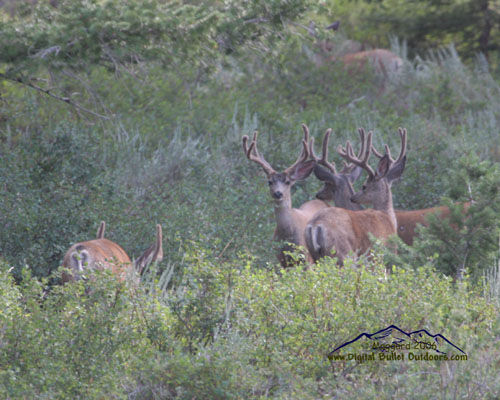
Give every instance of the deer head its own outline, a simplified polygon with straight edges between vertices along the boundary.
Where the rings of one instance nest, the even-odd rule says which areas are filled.
[[[338,153],[348,161],[364,169],[369,174],[361,190],[352,196],[351,199],[354,203],[363,204],[372,204],[375,210],[381,210],[392,209],[392,196],[391,189],[392,183],[400,177],[404,170],[406,159],[406,130],[399,128],[399,132],[402,139],[400,155],[397,160],[393,160],[390,156],[389,148],[386,145],[386,153],[380,160],[375,172],[367,162],[373,149],[372,142],[372,132],[370,131],[367,136],[367,141],[365,154],[361,158],[355,156],[349,141],[347,143],[345,149],[340,146],[338,148]]]
[[[261,166],[267,176],[270,193],[272,198],[276,204],[286,205],[291,207],[291,188],[296,181],[306,179],[313,170],[315,162],[312,160],[308,160],[310,154],[309,147],[309,131],[306,125],[303,123],[304,138],[302,141],[302,150],[296,161],[290,166],[280,173],[273,169],[269,163],[261,156],[257,148],[257,140],[258,134],[255,130],[250,146],[248,143],[249,139],[246,135],[242,137],[244,151],[248,159],[255,162]]]
[[[322,145],[322,155],[320,160],[314,152],[313,139],[311,139],[311,156],[316,162],[314,169],[315,176],[324,183],[323,188],[316,194],[316,198],[327,201],[334,201],[336,207],[344,208],[354,210],[363,209],[360,205],[352,202],[351,199],[355,192],[352,183],[358,179],[363,169],[351,163],[344,162],[344,168],[339,172],[337,172],[335,162],[328,162],[328,141],[332,130],[328,129],[325,133]],[[359,130],[361,141],[360,151],[358,157],[360,157],[364,152],[365,143],[364,130]]]

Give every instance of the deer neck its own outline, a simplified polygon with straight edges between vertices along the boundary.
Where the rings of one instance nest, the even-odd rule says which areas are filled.
[[[373,208],[380,211],[385,212],[390,218],[392,224],[395,231],[397,230],[397,220],[395,212],[393,206],[393,202],[391,190],[389,188],[387,196],[383,196],[383,198],[375,204],[373,204]]]
[[[297,240],[297,230],[295,217],[293,207],[292,209],[291,199],[289,199],[275,204],[275,215],[277,227],[277,238],[280,240],[286,240],[295,243]]]
[[[342,208],[355,211],[362,210],[363,206],[359,204],[353,202],[348,199],[345,198],[345,196],[339,196],[334,198],[335,207]]]
[[[360,204],[356,203],[351,200],[353,195],[355,195],[355,192],[351,182],[350,183],[349,179],[343,176],[340,182],[344,181],[335,192],[334,198],[334,202],[336,207],[342,208],[355,211],[363,210],[365,208]]]

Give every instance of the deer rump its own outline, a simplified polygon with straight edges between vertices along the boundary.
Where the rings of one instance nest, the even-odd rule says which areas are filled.
[[[357,255],[364,253],[371,247],[371,242],[369,234],[385,241],[389,236],[395,233],[389,215],[385,212],[371,209],[360,211],[354,211],[333,207],[318,212],[307,225],[305,233],[306,244],[314,260],[330,255],[333,249],[340,264],[351,251]]]

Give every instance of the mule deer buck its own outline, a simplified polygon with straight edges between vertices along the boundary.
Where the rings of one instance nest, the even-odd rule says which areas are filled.
[[[368,173],[368,177],[362,189],[351,197],[352,202],[360,204],[373,204],[373,209],[355,211],[334,207],[318,211],[307,225],[305,235],[308,250],[315,261],[324,256],[329,256],[334,248],[339,264],[342,265],[349,252],[357,254],[364,253],[371,247],[370,234],[385,241],[391,235],[396,233],[397,223],[393,207],[391,187],[393,181],[399,178],[404,170],[406,159],[406,140],[402,144],[402,157],[400,161],[391,165],[390,161],[387,155],[380,160],[376,172],[367,164],[371,153],[372,131],[366,135],[365,151],[362,158],[355,156],[351,145],[348,140],[344,150],[340,145],[337,150],[340,155],[349,162],[362,168]],[[406,129],[403,134],[406,139]]]
[[[62,277],[63,282],[73,281],[77,281],[81,279],[86,279],[86,271],[97,269],[109,269],[121,280],[125,279],[127,275],[136,272],[140,274],[146,266],[154,262],[162,261],[163,256],[162,241],[162,229],[160,224],[156,225],[156,241],[138,258],[132,263],[126,252],[117,244],[105,238],[104,239],[105,224],[102,220],[97,235],[97,239],[77,243],[71,246],[63,258],[63,267],[70,270],[70,273],[64,271]]]
[[[274,202],[274,207],[276,222],[276,227],[273,238],[277,241],[284,241],[290,243],[281,249],[278,255],[278,259],[283,267],[288,267],[294,265],[285,252],[293,250],[293,245],[305,247],[304,230],[309,219],[318,211],[329,206],[326,202],[317,199],[305,202],[300,208],[292,208],[291,189],[295,181],[306,179],[312,171],[315,164],[314,160],[309,160],[310,153],[309,132],[307,125],[302,124],[304,135],[302,142],[302,150],[297,160],[290,166],[280,173],[275,170],[260,154],[257,148],[257,139],[258,133],[254,132],[253,139],[248,146],[249,138],[245,135],[242,139],[244,152],[248,159],[261,166],[267,177],[271,196]],[[310,255],[306,253],[306,260],[311,261]]]
[[[398,225],[397,230],[398,236],[408,245],[412,245],[414,238],[416,235],[416,228],[418,224],[425,226],[429,226],[428,218],[430,214],[434,214],[441,219],[448,219],[450,216],[450,209],[446,206],[439,206],[430,208],[415,210],[395,210]],[[387,155],[392,165],[393,164],[400,161],[402,156],[402,152],[395,161],[391,156],[390,150],[387,144],[385,147],[385,154],[378,152],[372,145],[371,149],[374,155],[380,159]],[[471,205],[471,202],[463,203],[463,212],[465,213]],[[399,131],[402,141],[407,139],[402,136],[402,131]]]
[[[316,162],[313,172],[317,178],[324,183],[323,188],[316,194],[316,198],[326,201],[333,201],[336,207],[354,210],[359,210],[363,208],[360,205],[351,201],[351,197],[355,194],[353,183],[358,179],[362,172],[362,168],[351,163],[344,162],[344,168],[338,173],[335,163],[328,161],[328,147],[329,137],[332,131],[329,128],[324,135],[322,146],[322,156],[319,160],[314,152],[313,143],[311,141],[311,156]],[[365,151],[365,130],[359,129],[361,143],[360,150],[358,154],[358,158],[362,157]]]

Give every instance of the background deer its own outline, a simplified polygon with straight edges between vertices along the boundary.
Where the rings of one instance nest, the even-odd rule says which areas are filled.
[[[369,132],[366,139],[365,152],[362,159],[355,156],[349,140],[344,150],[340,145],[337,150],[343,158],[367,171],[368,177],[361,191],[353,195],[351,199],[354,203],[374,205],[372,209],[353,211],[336,207],[320,210],[311,220],[306,227],[305,236],[308,249],[315,261],[322,257],[330,255],[334,248],[339,263],[343,264],[345,257],[351,252],[357,254],[366,252],[371,246],[369,234],[384,240],[396,233],[397,223],[393,207],[391,188],[392,182],[400,177],[404,169],[406,158],[404,154],[400,162],[391,165],[388,155],[380,160],[376,172],[369,166],[368,161],[371,151],[372,132]],[[406,153],[405,140],[402,144],[402,153]]]
[[[63,282],[74,281],[85,279],[86,271],[97,269],[110,269],[120,280],[124,280],[128,273],[132,274],[135,271],[140,274],[146,266],[153,262],[161,261],[163,259],[162,238],[162,229],[160,224],[156,226],[156,242],[151,246],[137,259],[132,263],[126,252],[117,244],[109,240],[104,238],[105,224],[103,220],[100,225],[97,235],[98,239],[77,243],[72,245],[63,258],[63,267],[72,271],[71,273],[63,272],[62,278]]]
[[[253,138],[249,146],[248,144],[249,138],[245,135],[242,139],[244,152],[248,159],[255,162],[262,167],[267,177],[271,196],[274,202],[274,207],[276,222],[276,228],[274,234],[273,239],[277,241],[284,241],[297,246],[305,246],[304,230],[311,217],[318,211],[329,206],[326,202],[317,199],[305,202],[300,208],[292,208],[291,193],[291,188],[296,181],[305,179],[309,176],[313,169],[315,164],[314,160],[308,160],[310,155],[309,131],[306,125],[303,123],[304,138],[302,141],[302,150],[297,160],[290,166],[280,173],[273,169],[269,163],[259,154],[257,147],[257,132],[254,132]],[[293,250],[293,246],[287,245],[279,250],[278,259],[283,267],[291,266],[293,264],[284,252]],[[312,260],[309,254],[305,254],[308,261]]]
[[[412,245],[414,238],[416,235],[416,228],[418,224],[425,226],[429,226],[429,223],[427,219],[430,214],[434,214],[441,219],[449,218],[450,214],[450,209],[446,206],[440,206],[423,209],[415,210],[395,210],[398,228],[397,229],[398,236],[408,245]],[[374,155],[381,159],[386,155],[389,157],[391,164],[393,164],[400,161],[403,155],[402,151],[396,161],[392,158],[388,145],[385,145],[385,154],[378,152],[372,145],[371,149]],[[463,211],[466,212],[470,206],[470,202],[463,203]],[[403,136],[403,132],[399,129],[399,133],[402,141],[406,141],[406,137]]]
[[[336,43],[328,39],[326,40],[317,40],[316,44],[321,50],[319,54],[315,54],[314,59],[317,66],[321,66],[328,62],[342,62],[346,69],[354,73],[358,72],[366,68],[367,63],[371,64],[376,74],[385,78],[391,74],[398,73],[401,69],[403,65],[403,60],[398,56],[392,52],[386,49],[377,48],[377,49],[366,50],[364,45],[359,42],[347,39]],[[342,21],[338,20],[326,27],[325,30],[337,31]],[[314,25],[307,27],[303,26],[309,34],[316,38],[318,37]]]
[[[313,56],[315,64],[320,67],[326,64],[339,62],[343,64],[346,70],[353,74],[361,72],[369,65],[373,67],[375,74],[381,77],[386,78],[393,74],[397,74],[401,72],[404,63],[403,59],[398,56],[389,50],[380,48],[368,50],[359,50],[351,46],[352,50],[347,49],[347,54],[343,51],[332,54],[334,47],[326,45],[327,41],[319,42],[320,53]]]
[[[374,49],[348,54],[347,54],[337,59],[336,57],[332,56],[329,61],[335,61],[340,60],[348,70],[353,72],[362,71],[369,63],[374,69],[375,73],[386,78],[392,74],[400,72],[403,65],[403,60],[398,56],[392,52],[386,49]]]

